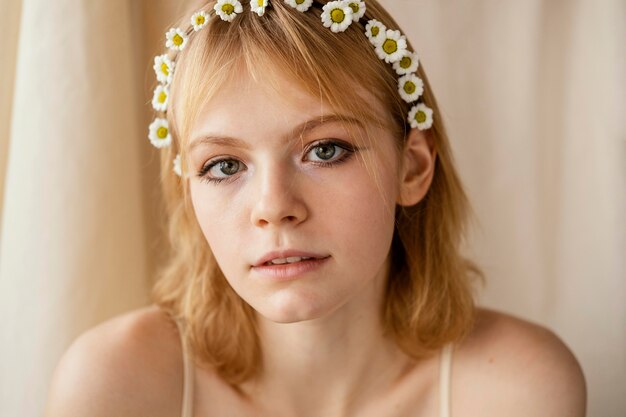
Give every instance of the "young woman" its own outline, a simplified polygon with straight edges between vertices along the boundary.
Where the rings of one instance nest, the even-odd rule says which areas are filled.
[[[153,305],[111,320],[81,335],[62,358],[51,387],[47,416],[264,416],[281,417],[414,416],[584,416],[586,387],[579,365],[567,347],[549,330],[503,314],[473,306],[472,283],[483,276],[478,267],[459,253],[470,208],[460,182],[433,94],[416,54],[388,13],[375,1],[251,0],[211,0],[184,25],[167,32],[168,53],[154,59],[158,83],[152,104],[160,113],[150,127],[150,141],[161,150],[163,187],[173,254],[155,287]]]

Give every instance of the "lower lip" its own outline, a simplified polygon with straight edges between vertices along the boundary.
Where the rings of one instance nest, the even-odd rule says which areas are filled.
[[[307,272],[311,272],[317,270],[327,263],[330,257],[318,259],[311,259],[289,264],[271,265],[265,265],[257,266],[252,268],[255,272],[278,281],[290,280],[298,278]]]

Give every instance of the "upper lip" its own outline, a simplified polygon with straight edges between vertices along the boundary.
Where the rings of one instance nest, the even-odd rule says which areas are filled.
[[[267,253],[257,260],[253,267],[257,267],[262,265],[270,261],[278,258],[299,257],[306,257],[315,258],[319,259],[328,257],[328,255],[324,255],[311,252],[302,251],[298,250],[281,250],[279,251],[273,251]]]

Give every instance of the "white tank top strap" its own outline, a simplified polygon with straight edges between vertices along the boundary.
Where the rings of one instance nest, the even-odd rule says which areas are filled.
[[[440,355],[440,368],[439,379],[440,383],[439,392],[440,398],[439,402],[440,406],[440,417],[451,417],[451,378],[452,358],[454,347],[452,343],[448,343],[443,348]]]
[[[181,346],[183,358],[184,377],[183,384],[183,395],[181,417],[193,417],[193,399],[194,377],[194,364],[189,350],[187,344],[186,338],[184,336],[184,325],[180,319],[176,319],[176,323],[178,327],[181,341]]]

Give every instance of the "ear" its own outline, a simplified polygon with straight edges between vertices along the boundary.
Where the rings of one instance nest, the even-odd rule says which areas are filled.
[[[421,131],[414,127],[409,133],[406,140],[403,152],[403,164],[399,174],[399,188],[397,204],[404,206],[411,206],[417,204],[426,194],[432,182],[436,158],[436,150],[434,146],[434,141],[429,131]]]

